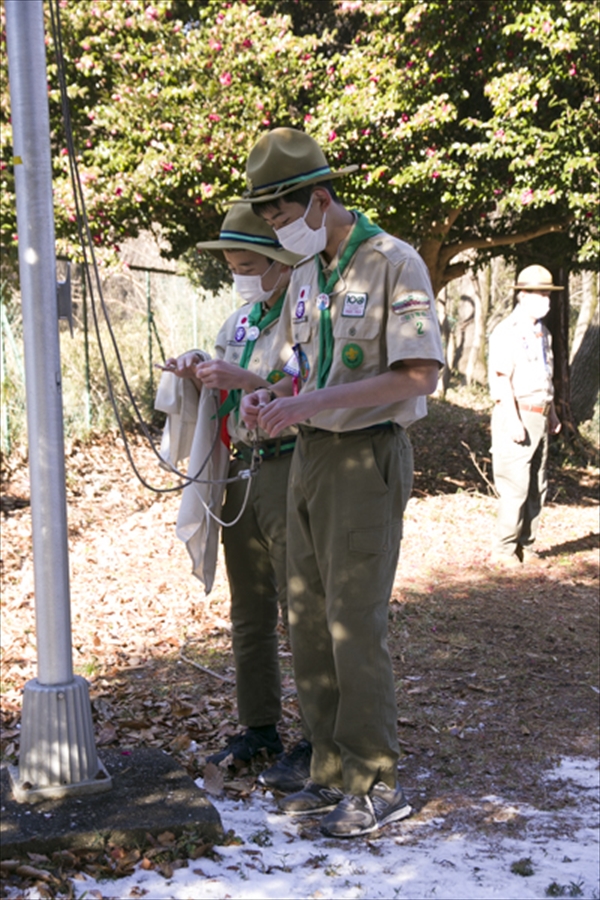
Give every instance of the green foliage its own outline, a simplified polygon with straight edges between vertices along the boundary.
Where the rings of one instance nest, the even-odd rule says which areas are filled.
[[[165,240],[165,254],[179,258],[198,241],[215,237],[230,198],[244,190],[245,158],[263,130],[284,124],[304,128],[321,142],[333,166],[356,161],[361,170],[341,185],[346,202],[365,209],[386,228],[419,245],[437,289],[464,271],[466,264],[451,264],[457,253],[472,249],[478,263],[496,254],[525,257],[524,243],[541,263],[546,256],[555,264],[597,266],[597,118],[592,106],[598,93],[598,5],[570,0],[535,3],[428,0],[320,0],[316,2],[219,2],[215,0],[91,0],[85,3],[61,3],[63,39],[75,139],[94,240],[107,253],[116,252],[120,241],[147,228]],[[76,256],[74,215],[51,36],[48,51],[57,239],[62,254]],[[15,245],[8,92],[4,70],[2,82],[2,243],[9,257]],[[199,277],[218,284],[223,276],[208,263],[200,265]]]
[[[319,102],[313,134],[325,143],[339,162],[359,162],[364,174],[352,183],[352,200],[370,207],[384,226],[413,240],[446,242],[450,250],[476,249],[482,258],[499,251],[515,255],[512,236],[532,235],[569,222],[570,227],[553,253],[569,263],[586,260],[597,266],[597,223],[593,217],[597,196],[597,121],[592,111],[598,71],[598,8],[592,4],[572,2],[526,5],[518,2],[484,3],[459,0],[450,4],[442,2],[347,3],[365,17],[351,45],[343,48],[329,61],[327,88]],[[444,283],[451,272],[445,271],[437,281]]]

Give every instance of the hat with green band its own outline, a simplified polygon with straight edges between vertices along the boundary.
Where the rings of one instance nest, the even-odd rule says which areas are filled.
[[[222,224],[219,239],[214,241],[200,242],[196,244],[197,250],[207,250],[223,260],[223,250],[248,250],[290,266],[294,266],[301,261],[302,257],[287,250],[280,244],[274,232],[261,217],[254,214],[249,203],[236,203],[228,212]]]
[[[247,188],[242,199],[255,203],[275,200],[301,187],[334,179],[358,170],[358,165],[350,165],[336,171],[332,171],[318,143],[306,133],[289,127],[281,127],[264,134],[253,147],[248,158],[246,168]]]

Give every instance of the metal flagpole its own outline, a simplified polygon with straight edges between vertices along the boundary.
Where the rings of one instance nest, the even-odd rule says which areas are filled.
[[[27,682],[24,689],[19,766],[10,771],[16,800],[27,801],[107,790],[112,782],[96,754],[87,681],[73,674],[72,658],[62,398],[49,121],[44,33],[43,0],[5,0],[10,90],[24,344],[38,664],[38,677]]]

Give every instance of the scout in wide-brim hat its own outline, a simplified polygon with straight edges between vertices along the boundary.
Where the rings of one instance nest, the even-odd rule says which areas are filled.
[[[337,178],[358,170],[358,165],[350,165],[336,171],[332,171],[321,148],[315,140],[304,132],[288,127],[281,127],[273,130],[262,136],[254,146],[249,155],[246,168],[247,188],[242,199],[249,200],[254,203],[273,201],[301,187]]]
[[[221,227],[220,235],[218,240],[196,243],[197,250],[207,250],[224,261],[223,250],[248,250],[293,267],[301,261],[302,257],[283,248],[272,229],[264,220],[253,213],[249,202],[235,204],[227,213]]]
[[[539,265],[531,265],[522,270],[518,276],[517,283],[512,286],[514,290],[531,291],[559,291],[564,289],[560,286],[555,286],[553,283],[552,275],[546,268]]]

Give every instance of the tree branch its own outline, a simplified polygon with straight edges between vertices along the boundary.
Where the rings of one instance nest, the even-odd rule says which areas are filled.
[[[572,217],[561,223],[547,223],[529,231],[518,234],[498,235],[493,237],[475,238],[469,240],[447,244],[440,252],[440,264],[444,266],[456,255],[469,249],[480,249],[522,243],[552,232],[564,230],[571,223]]]

